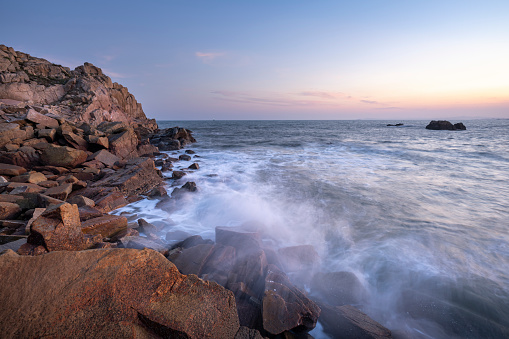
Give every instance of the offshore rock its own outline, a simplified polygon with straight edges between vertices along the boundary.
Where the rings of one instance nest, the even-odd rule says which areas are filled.
[[[435,130],[466,130],[466,128],[463,123],[457,123],[453,125],[452,123],[448,121],[442,120],[437,121],[433,120],[426,127],[426,129]]]
[[[334,306],[339,306],[349,304],[357,304],[361,303],[367,299],[368,292],[354,273],[343,271],[338,272],[318,273],[313,276],[310,287],[313,294],[316,294],[318,298]]]
[[[36,257],[22,257],[9,250],[0,257],[0,283],[4,288],[0,317],[2,324],[2,335],[6,337],[138,337],[146,338],[156,336],[183,338],[234,338],[239,329],[239,323],[233,293],[216,284],[206,282],[193,275],[187,276],[180,274],[175,266],[160,254],[152,250],[116,249],[98,249],[78,252],[54,252]],[[35,289],[32,281],[38,281]]]

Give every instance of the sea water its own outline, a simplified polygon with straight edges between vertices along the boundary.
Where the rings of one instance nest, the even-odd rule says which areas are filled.
[[[179,126],[192,130],[197,143],[189,146],[199,156],[192,159],[201,166],[178,181],[167,180],[168,191],[189,181],[195,181],[200,191],[187,197],[170,210],[158,207],[155,200],[139,202],[126,207],[153,222],[171,222],[171,230],[179,230],[213,239],[215,226],[236,226],[252,219],[265,224],[271,231],[275,247],[312,244],[322,257],[322,271],[349,271],[355,273],[369,291],[369,301],[361,307],[365,313],[393,331],[394,337],[417,338],[496,338],[508,336],[509,318],[509,120],[464,120],[467,131],[436,131],[424,129],[428,121],[158,121],[160,128]],[[189,166],[191,162],[175,162],[176,168]],[[316,337],[327,337],[319,329],[312,333]],[[405,124],[398,127],[385,126],[396,122]]]

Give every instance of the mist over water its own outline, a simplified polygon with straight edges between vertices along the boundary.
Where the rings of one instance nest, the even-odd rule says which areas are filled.
[[[191,129],[198,142],[190,146],[201,157],[192,159],[200,164],[200,169],[169,185],[180,186],[187,181],[195,181],[200,192],[188,196],[173,210],[160,210],[153,201],[144,201],[128,206],[150,221],[171,219],[175,224],[170,230],[181,230],[213,239],[215,226],[235,226],[254,220],[264,223],[275,247],[308,244],[314,245],[321,257],[323,271],[351,271],[357,275],[369,292],[368,303],[358,306],[367,314],[393,331],[395,337],[422,338],[499,338],[509,335],[509,207],[509,120],[474,120],[464,121],[467,131],[431,131],[424,128],[429,121],[405,121],[402,127],[386,127],[391,121],[205,121],[159,122],[160,128],[178,126]],[[325,336],[318,330],[314,337]]]

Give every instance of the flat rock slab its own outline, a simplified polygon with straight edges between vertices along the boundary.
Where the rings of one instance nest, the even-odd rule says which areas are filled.
[[[22,257],[9,250],[0,257],[0,286],[4,286],[0,314],[2,325],[2,336],[9,338],[17,337],[30,338],[40,337],[141,338],[154,337],[154,334],[166,337],[191,338],[234,338],[239,328],[239,323],[233,293],[214,283],[205,282],[193,275],[187,276],[180,274],[175,266],[162,255],[152,250],[116,249],[99,249],[94,250],[71,252],[53,252],[35,257]]]
[[[26,114],[25,119],[49,128],[57,128],[59,127],[59,123],[57,120],[42,114],[33,109],[29,109]]]
[[[9,164],[1,163],[0,164],[0,175],[17,176],[26,173],[26,169],[23,167]]]
[[[126,229],[128,223],[127,218],[123,216],[110,215],[106,215],[100,217],[94,218],[84,221],[81,225],[83,233],[92,235],[99,234],[103,237],[110,237],[121,231]]]

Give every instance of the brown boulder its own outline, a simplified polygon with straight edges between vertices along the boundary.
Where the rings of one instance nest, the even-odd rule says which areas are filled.
[[[62,203],[57,205],[53,205],[47,208],[45,212],[34,221],[31,226],[28,242],[34,245],[43,245],[48,251],[71,250],[69,251],[82,250],[88,247],[81,229],[78,207],[67,203]]]
[[[281,248],[278,251],[280,261],[284,268],[286,272],[292,272],[305,270],[308,271],[314,267],[320,261],[320,257],[312,245],[300,245],[296,246],[293,246]]]
[[[175,266],[160,254],[151,250],[109,249],[100,249],[78,252],[55,252],[33,258],[21,257],[10,251],[0,257],[0,286],[13,286],[4,293],[3,306],[0,311],[3,336],[8,337],[152,337],[156,336],[186,338],[233,338],[238,331],[239,325],[233,294],[215,283],[205,282],[192,275],[186,276],[180,274]],[[37,288],[34,288],[33,281],[38,281]]]
[[[112,153],[120,157],[125,159],[129,159],[133,158],[138,157],[137,148],[139,141],[137,136],[133,129],[131,128],[117,134],[113,134],[108,137],[109,143],[109,148]]]
[[[73,185],[70,183],[63,183],[61,185],[47,189],[43,194],[60,200],[65,201],[70,193],[72,192]]]
[[[83,233],[88,234],[94,235],[99,234],[103,237],[111,237],[117,233],[127,228],[127,218],[123,216],[109,215],[105,215],[100,217],[89,219],[81,223],[81,228]]]
[[[57,128],[59,127],[59,123],[57,120],[42,114],[33,109],[28,109],[25,119],[45,127],[53,128]]]
[[[121,158],[120,158],[106,150],[99,150],[87,158],[87,161],[97,160],[106,165],[112,167],[116,162],[121,160]]]
[[[143,194],[148,192],[153,188],[161,184],[162,183],[162,179],[158,173],[153,160],[149,158],[140,158],[129,160],[124,168],[117,171],[94,183],[91,187],[118,187],[119,190],[126,195],[131,196],[129,195]]]
[[[265,290],[262,307],[263,322],[263,326],[266,331],[275,335],[297,328],[304,330],[312,330],[315,326],[321,311],[319,307],[302,292],[291,284],[287,276],[275,266],[270,265],[265,280]]]
[[[39,172],[31,172],[18,176],[10,178],[12,182],[29,183],[39,184],[39,183],[47,180],[46,176],[43,174]]]
[[[116,209],[124,206],[128,204],[128,202],[124,196],[121,192],[115,191],[108,194],[97,200],[95,203],[97,209],[105,213],[107,213]]]
[[[0,220],[3,219],[14,219],[21,213],[21,209],[18,204],[10,202],[0,202]]]
[[[50,145],[41,152],[41,161],[46,165],[68,167],[74,167],[86,161],[87,157],[87,153],[84,151],[65,146]]]
[[[23,167],[18,166],[9,164],[1,163],[0,164],[0,175],[17,176],[26,173],[27,170]]]
[[[240,226],[236,227],[227,227],[219,226],[215,228],[215,237],[217,243],[229,246],[233,246],[237,251],[240,256],[245,255],[252,253],[258,252],[261,247],[261,236],[257,229],[249,227]]]
[[[38,137],[41,138],[45,138],[46,140],[51,142],[55,140],[56,130],[57,129],[39,129],[38,132]]]

